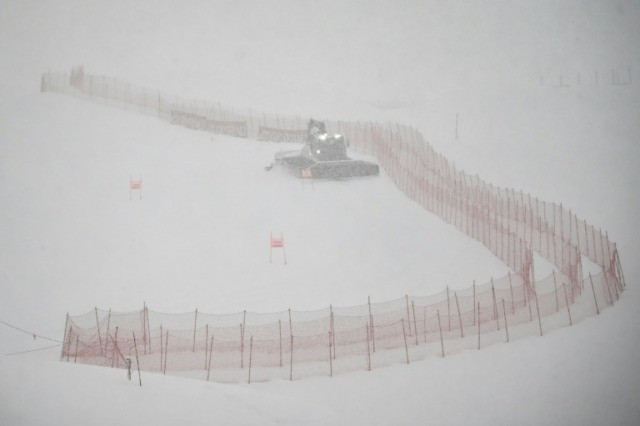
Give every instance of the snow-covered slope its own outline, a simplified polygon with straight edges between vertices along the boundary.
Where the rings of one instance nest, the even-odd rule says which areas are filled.
[[[514,187],[569,207],[618,242],[628,287],[620,302],[597,317],[547,335],[445,358],[336,377],[277,383],[225,386],[147,374],[142,389],[127,381],[122,371],[60,364],[56,348],[0,358],[0,423],[7,424],[208,424],[212,422],[248,424],[468,424],[636,424],[640,416],[637,406],[640,379],[634,355],[639,350],[636,283],[639,270],[632,257],[638,252],[638,145],[640,108],[638,82],[640,10],[635,2],[544,2],[526,6],[496,2],[476,4],[341,2],[313,3],[209,2],[150,4],[112,1],[88,6],[82,1],[39,3],[7,2],[0,17],[0,213],[0,319],[40,335],[61,339],[65,312],[82,313],[96,305],[123,311],[140,308],[143,301],[158,311],[219,311],[303,309],[364,303],[368,295],[379,301],[410,294],[429,294],[449,285],[460,288],[507,272],[484,248],[428,214],[395,190],[385,176],[358,181],[317,183],[313,188],[282,173],[263,171],[280,145],[192,132],[150,117],[39,91],[40,73],[84,63],[87,69],[179,95],[257,109],[339,119],[393,121],[413,124],[455,164],[498,185]],[[1,325],[0,348],[3,354],[42,348],[54,344]],[[268,262],[268,233],[285,233],[289,265]],[[128,177],[144,179],[143,200],[129,200]],[[561,75],[569,87],[556,87]]]

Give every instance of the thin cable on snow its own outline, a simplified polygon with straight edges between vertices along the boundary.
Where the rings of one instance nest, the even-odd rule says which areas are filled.
[[[13,325],[0,320],[0,323],[6,326],[17,330],[22,332],[33,336],[35,341],[35,337],[63,344],[63,342],[59,340],[46,337],[23,329]]]
[[[59,347],[63,345],[63,343],[59,343],[59,344],[49,346],[35,349],[31,350],[22,351],[18,352],[10,353],[5,354],[5,356],[9,356],[16,355],[24,354],[48,349]]]

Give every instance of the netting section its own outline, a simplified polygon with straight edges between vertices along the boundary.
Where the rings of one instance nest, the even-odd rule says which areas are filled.
[[[407,297],[396,300],[343,308],[333,307],[312,312],[288,311],[266,314],[246,312],[224,315],[207,314],[197,311],[179,314],[170,314],[153,311],[145,306],[139,311],[124,313],[95,309],[81,316],[68,316],[62,355],[62,361],[125,368],[129,359],[143,371],[184,376],[228,383],[275,380],[292,380],[314,375],[332,375],[353,370],[368,370],[398,363],[407,363],[433,356],[441,356],[537,334],[572,324],[613,304],[622,290],[621,282],[608,283],[606,274],[602,272],[581,282],[576,293],[568,283],[570,278],[556,273],[534,284],[535,291],[531,295],[524,280],[515,274],[461,291],[446,291],[426,297]]]
[[[519,336],[542,333],[544,329],[570,324],[613,304],[626,285],[616,245],[603,233],[560,204],[549,203],[515,190],[496,186],[460,170],[430,146],[416,129],[405,125],[325,120],[327,131],[344,134],[355,152],[374,156],[399,189],[430,212],[481,243],[514,272],[506,277],[461,291],[353,307],[310,312],[287,311],[282,313],[218,315],[198,313],[164,314],[147,310],[127,314],[100,310],[81,316],[68,317],[62,358],[68,361],[123,367],[134,349],[143,370],[191,375],[224,382],[297,378],[404,362],[502,340]],[[225,135],[271,141],[303,142],[309,118],[243,111],[204,101],[183,99],[102,76],[89,75],[80,66],[69,73],[45,73],[41,80],[41,91],[56,92],[153,115],[179,126]],[[556,267],[551,277],[536,281],[533,259],[534,252]],[[600,266],[603,272],[594,276],[582,277],[582,257]]]

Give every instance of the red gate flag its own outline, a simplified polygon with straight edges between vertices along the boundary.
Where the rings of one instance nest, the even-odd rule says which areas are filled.
[[[133,180],[131,176],[130,177],[130,201],[132,198],[132,194],[133,190],[137,190],[139,191],[139,195],[140,201],[142,198],[142,177],[138,180]]]
[[[273,237],[272,235],[271,240],[271,247],[284,247],[284,242],[282,237]]]

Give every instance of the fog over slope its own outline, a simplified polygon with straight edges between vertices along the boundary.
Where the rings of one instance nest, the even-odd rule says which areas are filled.
[[[65,312],[82,313],[96,306],[118,310],[139,309],[144,301],[157,310],[229,312],[247,310],[315,309],[332,303],[345,305],[434,292],[447,285],[462,288],[508,271],[491,254],[407,199],[385,178],[306,185],[284,173],[263,171],[280,145],[212,135],[172,126],[153,117],[39,91],[40,74],[83,64],[86,70],[185,97],[260,111],[335,119],[411,123],[456,166],[500,186],[520,189],[544,200],[562,203],[617,241],[628,286],[619,303],[598,316],[548,335],[449,357],[337,377],[233,387],[148,374],[140,390],[120,371],[59,363],[57,348],[0,358],[0,424],[105,424],[248,423],[277,424],[515,424],[636,424],[640,417],[636,402],[640,375],[635,358],[640,345],[637,314],[638,240],[640,125],[640,3],[623,1],[462,2],[291,1],[95,2],[5,2],[0,8],[0,286],[0,320],[44,336],[61,339]],[[0,325],[1,354],[42,348],[54,344]],[[286,234],[288,265],[284,266],[277,252],[269,264],[267,240],[270,232]],[[129,200],[129,175],[144,179],[143,200]]]

